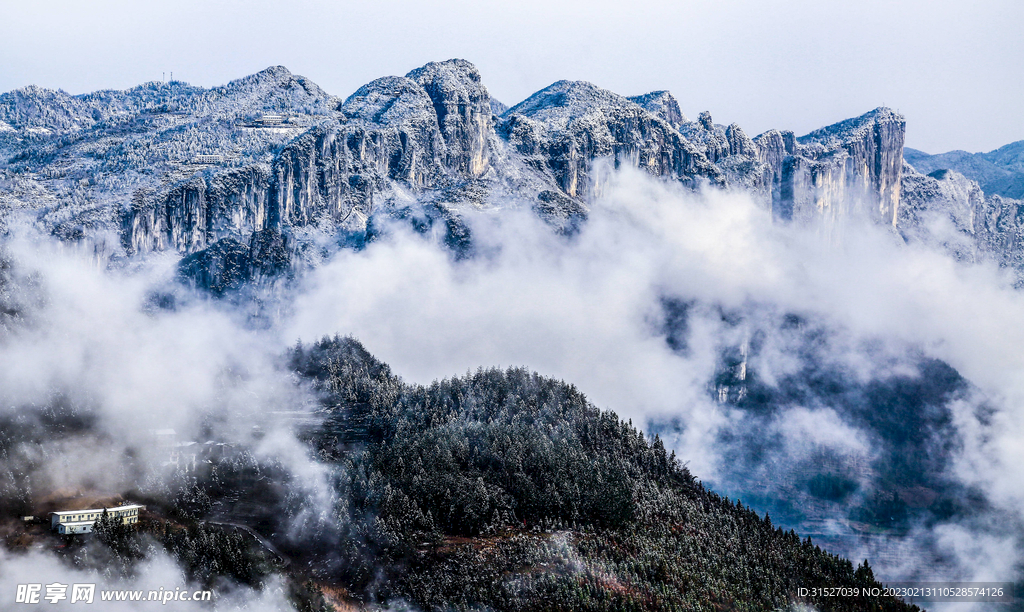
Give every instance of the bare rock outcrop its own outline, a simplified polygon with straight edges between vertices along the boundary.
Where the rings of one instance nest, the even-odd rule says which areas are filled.
[[[792,216],[804,216],[815,210],[836,210],[845,207],[857,207],[875,221],[895,228],[900,198],[900,180],[903,161],[902,156],[906,122],[902,116],[887,108],[878,108],[857,118],[849,119],[815,131],[798,139],[798,155],[783,164],[783,210],[788,209]]]
[[[196,252],[224,237],[245,238],[267,227],[270,220],[269,184],[270,175],[267,167],[258,164],[227,172],[198,174],[172,187],[168,192],[156,194],[142,190],[137,191],[123,214],[122,240],[127,253],[134,254],[165,250],[176,250],[184,254]]]

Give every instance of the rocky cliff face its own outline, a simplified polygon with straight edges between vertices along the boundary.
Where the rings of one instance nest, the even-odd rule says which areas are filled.
[[[769,187],[770,174],[765,164],[759,157],[759,148],[736,123],[727,127],[714,123],[710,112],[702,111],[697,121],[684,123],[679,129],[681,134],[697,146],[704,153],[705,157],[723,173],[725,184],[732,187],[741,188],[751,193],[764,205],[771,206],[771,195]]]
[[[919,173],[911,165],[904,165],[902,176],[902,199],[899,211],[898,227],[907,241],[921,241],[943,247],[960,259],[971,262],[992,261],[1015,270],[1019,284],[1024,282],[1024,201],[985,194],[978,183],[953,170],[938,170],[926,175]]]
[[[224,237],[248,236],[267,227],[270,221],[269,182],[270,175],[267,167],[254,165],[242,169],[216,174],[198,174],[159,195],[140,190],[135,193],[129,206],[124,212],[122,233],[124,245],[129,254],[172,249],[185,254],[200,250]]]
[[[811,133],[799,140],[805,155],[813,157],[818,164],[826,164],[833,167],[821,174],[846,182],[839,188],[845,191],[845,200],[853,202],[860,201],[872,219],[895,227],[900,196],[900,179],[906,122],[903,117],[887,108],[878,108],[860,117],[844,121]],[[834,201],[820,203],[824,206],[833,205]]]
[[[322,124],[286,147],[275,162],[275,201],[280,212],[280,222],[287,225],[307,225],[325,213],[335,222],[345,222],[354,213],[353,226],[366,222],[376,193],[386,200],[392,197],[396,186],[419,193],[429,189],[439,189],[485,176],[491,168],[492,115],[489,96],[474,66],[459,59],[447,62],[429,64],[402,77],[384,77],[364,86],[338,107],[339,120]]]
[[[696,186],[704,182],[719,185],[724,184],[721,173],[696,146],[685,138],[669,123],[628,99],[585,82],[559,81],[509,109],[502,117],[500,132],[518,153],[530,160],[535,167],[551,175],[565,194],[576,199],[586,195],[593,161],[599,157],[613,157],[616,163],[628,163],[657,176],[673,178]]]
[[[438,179],[442,172],[444,145],[429,96],[414,80],[400,77],[385,77],[364,86],[339,107],[340,119],[320,125],[291,143],[280,153],[274,164],[274,185],[275,221],[284,226],[303,226],[320,221],[344,224],[350,221],[365,221],[371,211],[373,195],[387,179],[400,180],[415,189],[420,189]]]
[[[402,77],[384,77],[361,88],[338,107],[339,120],[322,124],[287,146],[275,160],[273,198],[281,225],[302,226],[321,220],[353,227],[364,227],[378,193],[383,201],[393,198],[396,185],[416,193],[482,177],[490,168],[491,154],[489,139],[492,132],[490,98],[475,68],[465,60],[429,64]]]
[[[129,255],[171,249],[190,257],[189,267],[210,264],[209,285],[230,286],[228,270],[250,269],[267,231],[278,237],[369,233],[375,215],[444,224],[447,239],[463,248],[471,240],[460,215],[467,209],[527,204],[557,228],[568,229],[586,216],[588,198],[601,186],[593,171],[596,159],[606,158],[691,187],[737,188],[750,192],[781,220],[839,219],[859,208],[884,225],[897,223],[904,119],[884,108],[795,139],[791,132],[770,131],[751,140],[738,125],[716,125],[707,111],[689,122],[672,95],[662,90],[629,99],[586,82],[559,81],[509,109],[490,97],[475,67],[462,59],[427,64],[401,77],[385,77],[369,83],[341,102],[306,79],[277,66],[209,91],[179,83],[150,83],[131,90],[76,96],[34,89],[0,95],[0,118],[5,122],[0,147],[11,154],[1,168],[7,180],[34,183],[32,207],[62,202],[39,218],[60,220],[61,236],[89,234],[85,219],[103,219],[93,211],[117,208],[123,247]],[[302,249],[301,239],[282,240],[291,249]]]
[[[407,205],[410,199],[429,198],[425,192],[441,193],[451,202],[473,195],[472,183],[493,179],[495,161],[508,173],[511,161],[495,136],[490,98],[475,68],[466,61],[431,63],[403,77],[383,77],[363,86],[318,123],[287,144],[273,159],[267,172],[262,165],[229,172],[198,174],[157,196],[156,204],[140,195],[125,214],[126,245],[134,252],[172,248],[186,254],[198,251],[220,239],[230,237],[244,244],[252,233],[268,228],[278,231],[307,227],[364,231],[375,206],[389,211]],[[544,179],[540,176],[533,182],[543,187]]]
[[[757,148],[757,154],[758,160],[765,164],[768,174],[768,187],[770,191],[769,203],[781,202],[782,177],[784,165],[787,159],[797,154],[795,135],[790,131],[782,131],[772,129],[756,137],[754,141]]]
[[[276,153],[290,140],[333,113],[338,102],[307,79],[277,66],[220,87],[205,89],[178,82],[145,84],[125,91],[104,91],[78,96],[31,87],[0,96],[0,115],[6,127],[0,139],[0,198],[15,208],[40,208],[40,222],[63,239],[88,241],[105,232],[120,232],[123,251],[133,255],[155,250],[175,250],[183,254],[194,253],[229,235],[247,243],[250,236],[275,222],[271,169]],[[266,114],[284,117],[279,125],[261,125],[257,120]],[[106,249],[104,257],[118,254]]]
[[[480,177],[489,169],[490,155],[488,143],[492,128],[492,112],[488,93],[481,83],[481,77],[474,66],[463,59],[439,63],[433,62],[411,72],[406,76],[422,86],[432,102],[436,116],[436,120],[446,147],[444,165],[464,177]]]
[[[1024,201],[1006,195],[1024,192],[1016,187],[1024,184],[1024,145],[1023,141],[1010,144],[989,153],[970,153],[958,151],[932,156],[910,149],[906,151],[901,178],[901,200],[897,226],[908,241],[919,241],[940,246],[960,259],[971,262],[992,262],[1013,271],[1018,286],[1024,286]]]
[[[835,219],[857,212],[885,225],[896,226],[900,196],[900,182],[905,125],[904,118],[889,109],[879,108],[864,115],[826,127],[796,139],[791,132],[769,131],[755,139],[759,158],[769,169],[774,214],[781,219],[808,219],[820,216]]]
[[[674,128],[678,129],[684,124],[690,122],[682,112],[676,99],[670,92],[661,90],[638,96],[627,98],[631,101],[634,102],[649,112],[669,123]]]

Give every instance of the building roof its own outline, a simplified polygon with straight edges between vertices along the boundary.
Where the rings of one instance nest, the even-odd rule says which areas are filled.
[[[145,509],[145,506],[140,504],[124,504],[126,505],[104,508],[99,508],[76,510],[71,510],[50,512],[49,514],[64,515],[91,513],[101,513],[105,510],[108,511],[117,511],[127,509]]]

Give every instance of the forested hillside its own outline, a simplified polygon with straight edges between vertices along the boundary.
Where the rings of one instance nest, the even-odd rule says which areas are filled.
[[[423,386],[405,384],[353,339],[334,337],[309,347],[297,346],[291,356],[293,368],[317,387],[329,417],[311,439],[323,461],[333,463],[349,522],[347,542],[336,578],[356,599],[405,600],[428,609],[562,610],[709,609],[771,610],[793,602],[800,587],[878,586],[866,564],[858,567],[772,525],[771,520],[704,488],[658,438],[649,439],[613,413],[595,408],[574,386],[521,369],[485,370]],[[810,602],[824,610],[914,609],[893,599],[829,598]]]

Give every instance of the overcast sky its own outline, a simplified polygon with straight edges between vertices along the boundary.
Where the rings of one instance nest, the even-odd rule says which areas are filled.
[[[709,109],[717,123],[739,122],[751,136],[776,126],[801,133],[887,104],[908,117],[907,145],[933,153],[954,149],[985,151],[1024,138],[1024,3],[1020,0],[676,0],[672,1],[534,0],[494,3],[478,0],[362,1],[304,0],[287,3],[258,0],[156,0],[145,3],[111,0],[88,2],[3,0],[0,25],[0,92],[31,84],[79,93],[106,88],[126,88],[173,71],[176,79],[211,87],[279,63],[315,81],[331,93],[345,97],[373,77],[404,73],[429,61],[461,57],[476,63],[492,95],[510,105],[559,79],[587,80],[627,96],[661,88],[673,91],[688,117]]]

